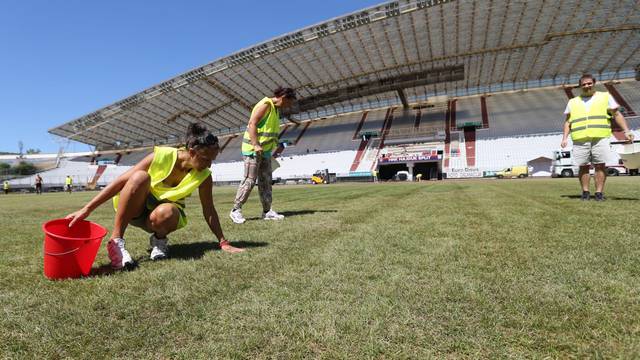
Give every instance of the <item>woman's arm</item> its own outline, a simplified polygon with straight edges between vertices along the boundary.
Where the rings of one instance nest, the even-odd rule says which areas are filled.
[[[252,146],[253,146],[256,153],[259,153],[263,151],[262,147],[258,140],[259,138],[257,130],[257,125],[260,121],[267,113],[270,108],[268,104],[265,103],[254,112],[251,116],[247,128]]]
[[[221,249],[226,252],[235,253],[244,251],[245,250],[231,246],[225,238],[222,230],[217,212],[214,206],[212,194],[212,177],[208,176],[202,183],[199,188],[199,195],[204,217],[211,230],[215,235],[219,241]]]
[[[147,171],[149,168],[155,154],[151,153],[132,168],[122,174],[107,186],[81,209],[73,213],[66,216],[65,219],[72,219],[69,224],[70,228],[76,221],[87,218],[95,209],[120,192],[133,173],[139,170]]]

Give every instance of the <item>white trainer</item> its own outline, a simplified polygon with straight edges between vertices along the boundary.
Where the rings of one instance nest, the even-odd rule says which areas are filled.
[[[279,214],[275,211],[271,209],[272,210],[270,210],[262,215],[263,219],[266,220],[280,220],[284,219],[284,215]]]
[[[237,210],[232,210],[229,215],[233,222],[237,224],[241,224],[245,222],[246,220],[242,214],[241,209],[235,209]]]
[[[150,245],[152,249],[151,251],[150,258],[152,260],[160,260],[168,258],[168,239],[164,238],[160,239],[156,238],[155,234],[150,235]]]
[[[109,241],[107,245],[108,255],[111,261],[112,268],[117,269],[121,269],[124,267],[130,268],[134,266],[134,262],[129,253],[125,248],[125,240],[121,238],[116,238]]]

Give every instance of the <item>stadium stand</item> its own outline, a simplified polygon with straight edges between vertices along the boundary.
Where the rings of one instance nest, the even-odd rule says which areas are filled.
[[[638,84],[638,81],[630,80],[622,81],[616,84],[613,84],[613,86],[619,93],[624,99],[628,105],[628,109],[626,109],[626,116],[636,116],[640,115],[640,84]],[[632,113],[630,115],[630,109]]]
[[[243,132],[238,135],[227,142],[225,141],[226,145],[223,150],[219,154],[217,158],[217,162],[227,162],[238,161],[242,160],[242,155],[240,151],[241,146],[243,138]]]
[[[287,154],[296,155],[302,155],[308,152],[312,153],[320,151],[335,151],[356,150],[359,142],[352,139],[358,124],[362,117],[362,112],[352,114],[314,121],[309,127],[298,143],[294,146],[287,149]]]
[[[465,127],[482,127],[482,116],[480,100],[480,96],[474,96],[472,97],[466,97],[457,99],[456,104],[456,109],[455,122],[451,126],[457,129],[461,129]]]
[[[561,90],[555,89],[546,89],[493,94],[486,99],[489,119],[489,128],[478,130],[477,139],[485,139],[541,133],[561,132],[564,120],[563,112],[568,101]],[[480,110],[479,102],[476,110]]]
[[[242,172],[240,146],[252,106],[280,83],[295,88],[300,99],[282,118],[282,141],[288,140],[289,146],[278,149],[284,164],[278,171],[282,175],[310,174],[323,167],[310,161],[336,161],[331,170],[337,173],[365,173],[375,168],[381,155],[394,146],[438,142],[443,153],[438,165],[443,173],[456,169],[494,170],[548,155],[558,147],[567,100],[578,94],[575,84],[583,71],[597,75],[599,91],[607,88],[626,104],[628,121],[632,129],[639,129],[640,93],[640,70],[637,63],[640,39],[637,35],[637,1],[622,0],[614,5],[621,16],[610,17],[610,6],[592,6],[579,1],[499,0],[491,2],[429,1],[408,0],[387,2],[292,32],[216,60],[50,130],[52,134],[93,145],[97,151],[130,149],[160,144],[176,144],[190,122],[200,121],[221,138],[222,149],[213,168],[219,179],[238,179]],[[119,160],[119,168],[136,163],[144,154],[130,153]],[[578,20],[585,18],[607,18],[606,24]],[[109,177],[112,169],[108,165],[97,184]],[[616,56],[602,56],[602,44],[607,44],[607,52]],[[294,172],[291,163],[302,168]],[[520,144],[530,142],[527,149]]]

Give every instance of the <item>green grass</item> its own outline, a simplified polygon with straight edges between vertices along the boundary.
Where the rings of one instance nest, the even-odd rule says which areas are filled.
[[[95,193],[0,196],[0,306],[0,358],[328,358],[563,358],[572,357],[637,358],[640,354],[640,244],[639,231],[640,177],[609,178],[606,203],[580,202],[577,180],[450,181],[418,184],[358,184],[274,187],[275,209],[290,215],[282,223],[257,220],[260,211],[256,188],[243,213],[252,220],[240,226],[232,224],[227,216],[236,188],[215,188],[214,195],[227,238],[249,248],[244,254],[230,255],[216,249],[214,238],[203,221],[195,193],[188,203],[189,225],[170,237],[172,259],[160,262],[147,261],[147,235],[134,227],[127,232],[128,250],[141,261],[137,271],[106,273],[107,257],[104,243],[95,262],[95,276],[76,280],[48,281],[42,274],[42,223],[76,210]],[[89,218],[110,228],[114,211],[105,204]]]

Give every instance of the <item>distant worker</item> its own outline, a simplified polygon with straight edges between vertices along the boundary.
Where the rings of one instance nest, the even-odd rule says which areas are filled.
[[[259,101],[253,108],[247,128],[245,132],[241,149],[244,160],[244,178],[238,188],[233,207],[230,213],[231,220],[238,225],[246,221],[241,211],[242,206],[247,201],[257,179],[260,199],[263,208],[262,219],[267,220],[282,220],[284,216],[271,209],[272,201],[272,167],[271,162],[272,152],[277,146],[280,123],[280,111],[292,105],[296,98],[295,89],[279,87],[274,92],[273,97],[266,97]]]
[[[219,151],[218,138],[198,124],[189,124],[185,147],[155,147],[153,153],[147,156],[132,168],[114,180],[80,210],[68,215],[66,219],[72,219],[70,226],[79,220],[87,218],[97,207],[112,198],[116,212],[113,229],[107,248],[112,267],[116,269],[135,267],[135,263],[125,247],[124,237],[126,228],[130,224],[150,233],[151,260],[159,260],[168,257],[168,242],[167,235],[185,226],[187,222],[185,211],[185,198],[198,188],[203,215],[210,229],[218,239],[220,248],[225,252],[236,253],[244,250],[231,246],[224,236],[214,204],[212,194],[213,183],[210,168]]]
[[[8,194],[10,189],[10,186],[9,181],[5,180],[3,184],[3,189],[5,194]]]
[[[65,180],[65,190],[69,193],[73,192],[72,191],[72,187],[73,181],[71,177],[72,176],[67,175],[66,179]]]
[[[373,169],[375,170],[372,170],[371,172],[373,179],[374,182],[378,182],[378,174],[377,170]]]
[[[36,194],[41,194],[42,192],[42,185],[43,181],[42,177],[38,174],[36,174],[35,181],[35,186]]]
[[[422,173],[418,173],[416,176],[416,180],[417,182],[421,182],[422,177]]]
[[[608,92],[597,92],[594,87],[596,82],[595,76],[585,73],[579,80],[579,85],[581,89],[581,94],[569,100],[568,104],[564,112],[566,116],[561,144],[562,149],[567,146],[567,139],[570,132],[573,143],[573,153],[574,161],[579,167],[579,179],[582,189],[581,200],[586,201],[590,199],[589,182],[590,182],[589,163],[595,167],[595,201],[605,201],[604,192],[606,178],[606,170],[605,165],[607,158],[611,153],[609,139],[612,133],[610,119],[610,115],[623,130],[627,141],[633,141],[633,134],[629,129],[623,115],[618,111],[619,105]]]

